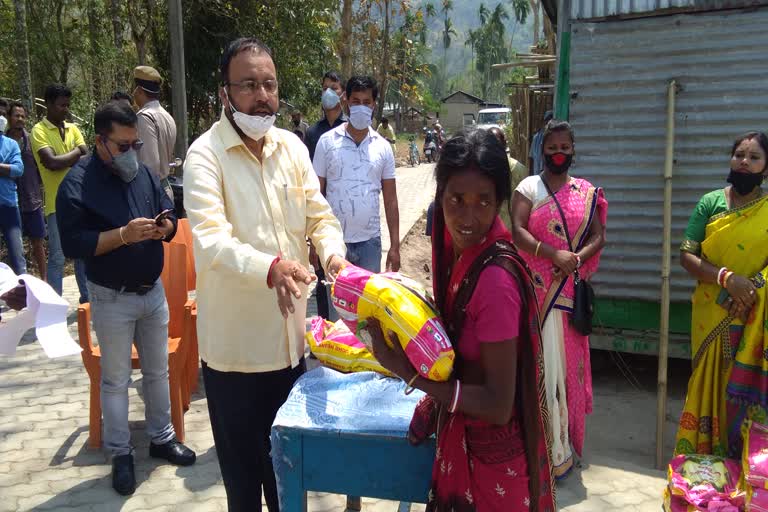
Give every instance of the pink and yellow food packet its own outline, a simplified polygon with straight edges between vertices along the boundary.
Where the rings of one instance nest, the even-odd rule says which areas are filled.
[[[341,318],[361,342],[371,349],[369,335],[364,331],[366,318],[374,317],[379,321],[385,333],[392,331],[396,334],[410,362],[422,377],[435,381],[447,381],[451,374],[455,355],[449,339],[434,307],[429,301],[425,290],[414,281],[398,274],[375,274],[350,264],[337,275],[331,291],[333,303]]]

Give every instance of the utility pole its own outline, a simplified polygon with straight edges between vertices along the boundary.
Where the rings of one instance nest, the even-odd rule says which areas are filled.
[[[177,128],[177,137],[175,147],[176,156],[184,158],[187,152],[188,128],[185,71],[183,19],[181,0],[168,0],[168,20],[171,50],[172,112]]]

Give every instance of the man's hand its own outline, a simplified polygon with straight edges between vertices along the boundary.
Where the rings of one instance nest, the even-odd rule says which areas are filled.
[[[386,264],[386,270],[392,272],[398,272],[401,266],[400,249],[400,245],[394,245],[390,247],[387,255]]]
[[[296,283],[302,282],[307,285],[317,278],[314,274],[310,274],[308,270],[296,261],[280,260],[272,269],[271,278],[271,282],[277,293],[278,303],[282,314],[284,318],[288,318],[289,314],[293,314],[295,311],[292,298],[301,299],[301,291]]]
[[[23,280],[19,280],[19,284],[9,291],[4,294],[0,295],[0,298],[11,308],[18,311],[26,307],[26,287]]]
[[[154,219],[142,218],[138,218],[131,221],[121,229],[122,239],[125,243],[132,244],[155,238],[158,229]]]
[[[151,237],[152,239],[157,240],[162,240],[167,238],[172,233],[173,229],[173,225],[172,221],[166,218],[162,222],[162,226],[155,225],[155,232]]]
[[[334,280],[338,274],[345,266],[350,265],[350,263],[342,257],[337,255],[333,255],[329,260],[326,270],[327,274]]]

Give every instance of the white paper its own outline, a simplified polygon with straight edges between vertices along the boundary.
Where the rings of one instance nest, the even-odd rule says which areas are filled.
[[[1,295],[14,288],[18,283],[18,278],[11,268],[7,265],[1,262],[0,263],[0,295]]]
[[[0,295],[14,288],[19,283],[19,279],[23,280],[26,286],[27,294],[27,307],[12,318],[0,324],[0,355],[13,355],[22,337],[28,329],[35,327],[37,338],[47,356],[51,358],[77,354],[81,352],[81,348],[70,335],[67,326],[67,315],[69,304],[53,290],[51,286],[34,276],[26,274],[17,277],[7,265],[0,263]]]
[[[34,313],[26,309],[21,311],[14,317],[8,320],[3,319],[0,325],[0,355],[11,356],[15,354],[18,345],[21,339],[28,330],[34,327],[35,321]]]

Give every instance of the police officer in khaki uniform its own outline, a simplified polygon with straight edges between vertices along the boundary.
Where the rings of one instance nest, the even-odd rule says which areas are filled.
[[[144,144],[139,153],[139,160],[155,173],[169,197],[173,200],[173,193],[168,179],[169,171],[169,164],[174,161],[174,149],[177,133],[176,125],[174,119],[159,103],[160,89],[162,78],[156,69],[148,66],[137,66],[134,71],[135,87],[133,91],[134,101],[139,108],[138,113],[138,135]]]

